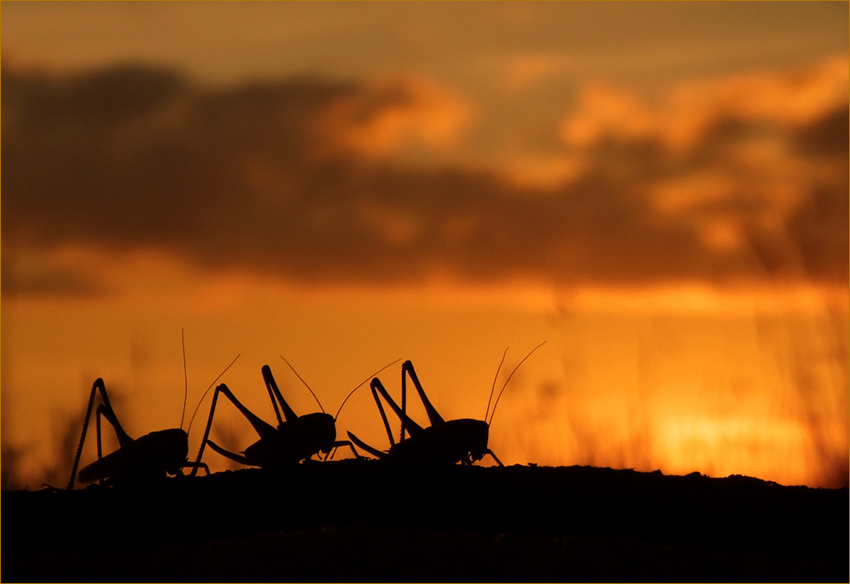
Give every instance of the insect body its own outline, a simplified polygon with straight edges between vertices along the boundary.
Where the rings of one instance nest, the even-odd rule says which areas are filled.
[[[507,384],[507,380],[500,392],[491,415],[489,401],[484,420],[468,419],[444,420],[428,399],[415,371],[412,362],[408,360],[402,364],[402,404],[400,408],[377,377],[372,380],[370,386],[391,444],[389,451],[384,452],[370,446],[348,431],[348,436],[354,444],[378,458],[407,462],[430,464],[472,464],[489,454],[500,466],[504,466],[488,445],[490,424],[495,413],[495,408]],[[406,414],[406,382],[408,375],[414,385],[430,421],[430,426],[422,427]],[[398,443],[394,441],[381,399],[382,397],[401,421],[401,437]],[[541,344],[530,352],[517,366],[521,365]],[[491,401],[495,385],[495,381],[490,396]],[[516,369],[508,376],[508,382]]]
[[[121,426],[110,403],[103,379],[98,378],[93,384],[82,431],[69,482],[68,489],[73,489],[76,480],[86,483],[98,480],[118,484],[130,484],[144,482],[180,473],[182,468],[199,466],[187,461],[188,447],[188,433],[181,428],[169,429],[150,433],[137,439],[131,438]],[[98,460],[82,468],[77,477],[77,471],[95,399],[99,391],[102,403],[98,405],[96,412],[97,444]],[[105,418],[113,427],[119,442],[119,449],[102,457],[101,430],[101,418]]]
[[[280,392],[269,366],[264,365],[261,372],[279,423],[276,427],[264,421],[242,404],[225,384],[219,385],[215,390],[206,429],[197,460],[200,464],[206,444],[220,455],[245,465],[272,468],[294,464],[311,458],[321,452],[327,457],[333,449],[343,446],[353,447],[349,441],[336,441],[336,419],[339,414],[333,416],[322,411],[298,416],[287,403]],[[208,439],[219,395],[226,397],[246,418],[259,436],[259,440],[250,445],[241,453],[230,452]],[[355,388],[346,399],[352,395]]]

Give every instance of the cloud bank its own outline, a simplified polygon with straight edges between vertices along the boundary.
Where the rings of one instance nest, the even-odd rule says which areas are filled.
[[[361,81],[302,77],[203,88],[177,71],[132,63],[68,76],[3,66],[2,191],[3,293],[90,291],[93,274],[60,272],[31,265],[39,251],[80,244],[117,251],[140,248],[163,250],[211,270],[239,268],[306,284],[415,283],[437,276],[461,282],[536,281],[564,287],[577,284],[625,285],[694,280],[720,284],[779,278],[846,282],[848,241],[848,61],[842,57],[801,70],[718,79],[672,87],[660,96],[643,96],[622,88],[586,84],[554,133],[564,144],[557,157],[576,171],[545,189],[517,185],[496,168],[415,164],[418,153],[459,145],[471,124],[499,123],[476,118],[475,105],[450,89],[413,76]]]

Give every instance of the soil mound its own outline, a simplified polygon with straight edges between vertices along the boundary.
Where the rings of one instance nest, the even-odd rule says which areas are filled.
[[[400,467],[381,461],[346,460],[300,464],[281,472],[249,469],[203,477],[166,479],[156,484],[120,488],[93,486],[78,491],[7,491],[2,493],[2,580],[7,581],[566,581],[699,581],[847,581],[848,572],[848,490],[783,486],[743,476],[714,479],[697,474],[678,476],[588,467]]]

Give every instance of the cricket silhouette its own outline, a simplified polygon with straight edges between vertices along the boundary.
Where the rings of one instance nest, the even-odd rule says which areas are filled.
[[[496,381],[507,351],[503,355],[491,389],[484,420],[464,418],[447,421],[438,413],[425,393],[411,361],[405,361],[402,366],[401,408],[391,397],[379,379],[375,377],[370,384],[371,392],[376,403],[391,445],[389,451],[381,451],[365,443],[349,431],[348,436],[354,445],[380,459],[416,464],[445,465],[460,463],[470,465],[489,454],[500,466],[504,466],[488,445],[490,427],[499,401],[509,381],[517,370],[544,342],[533,349],[519,363],[509,375],[499,393],[491,411],[490,406],[494,393]],[[406,411],[407,377],[411,378],[429,419],[430,426],[422,427],[408,416]],[[388,404],[401,422],[400,440],[395,442],[381,399]]]
[[[280,468],[307,460],[320,453],[324,454],[325,460],[337,447],[348,446],[357,455],[349,440],[336,440],[336,422],[348,398],[372,377],[401,359],[396,360],[369,376],[349,393],[340,406],[335,416],[326,413],[316,395],[287,360],[280,356],[307,388],[316,400],[321,411],[298,416],[285,400],[268,365],[262,367],[261,372],[274,409],[278,424],[274,426],[263,420],[244,406],[224,383],[216,387],[204,435],[192,475],[196,473],[207,445],[218,454],[247,466],[255,466],[263,468]],[[224,396],[237,408],[253,427],[259,438],[241,453],[231,452],[208,439],[220,394]]]
[[[199,467],[209,472],[205,464],[188,461],[188,430],[182,430],[189,381],[184,385],[184,401],[180,427],[151,432],[136,439],[131,438],[123,428],[110,402],[104,381],[100,377],[94,381],[88,403],[81,435],[67,488],[72,491],[76,482],[85,483],[100,481],[104,484],[125,485],[145,484],[167,476],[182,474],[182,468],[193,468],[193,476]],[[96,409],[97,460],[85,466],[77,473],[95,401],[98,394],[102,398]],[[119,448],[103,457],[102,449],[101,417],[112,426],[118,441]],[[212,383],[209,388],[236,362],[237,356]],[[185,372],[185,347],[184,343],[184,376]]]

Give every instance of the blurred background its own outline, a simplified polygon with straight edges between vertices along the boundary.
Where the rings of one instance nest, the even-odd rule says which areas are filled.
[[[534,345],[549,341],[523,364],[506,389],[492,423],[490,445],[505,464],[589,465],[673,474],[748,475],[789,485],[844,486],[848,475],[848,4],[835,2],[775,3],[63,3],[2,4],[2,488],[66,484],[93,379],[103,377],[119,418],[131,436],[180,425],[184,396],[182,334],[184,330],[188,393],[184,429],[205,390],[237,354],[242,354],[222,379],[262,419],[274,419],[259,369],[268,363],[296,413],[317,411],[317,404],[279,356],[291,362],[331,414],[356,385],[396,358],[412,359],[428,395],[445,418],[483,417],[500,358],[509,347],[496,389]],[[389,445],[367,388],[350,398],[337,423],[381,449]],[[225,402],[218,408],[212,434],[218,443],[239,452],[257,438],[244,418]],[[190,428],[190,456],[194,458],[209,411],[208,394]],[[399,395],[400,363],[380,374],[389,391]],[[233,467],[209,449],[204,457],[214,471]],[[92,432],[82,464],[96,458]]]

